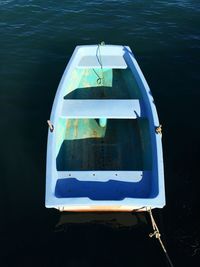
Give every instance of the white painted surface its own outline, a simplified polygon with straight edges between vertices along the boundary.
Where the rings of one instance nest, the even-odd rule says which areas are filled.
[[[107,68],[122,69],[126,69],[127,67],[127,65],[123,57],[124,56],[104,56],[94,55],[92,56],[83,56],[80,60],[78,64],[78,68],[102,68],[100,67]]]
[[[61,113],[61,117],[70,118],[123,118],[134,119],[138,117],[140,117],[140,105],[139,100],[65,100],[64,99]]]
[[[58,179],[69,178],[75,178],[80,181],[90,181],[105,182],[111,180],[126,182],[138,182],[142,179],[143,173],[143,171],[58,171]]]

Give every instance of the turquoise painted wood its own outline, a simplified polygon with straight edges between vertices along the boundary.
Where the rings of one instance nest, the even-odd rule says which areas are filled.
[[[104,45],[104,46],[92,45],[88,46],[77,46],[66,68],[56,93],[50,119],[55,131],[48,133],[46,177],[46,207],[66,210],[70,207],[75,210],[79,207],[112,207],[119,206],[131,209],[150,208],[162,208],[165,204],[165,194],[161,134],[156,133],[155,129],[159,126],[159,122],[155,105],[150,89],[140,69],[130,48],[126,46]]]
[[[106,127],[107,122],[107,118],[101,117],[103,118],[99,118],[99,123],[101,127]]]

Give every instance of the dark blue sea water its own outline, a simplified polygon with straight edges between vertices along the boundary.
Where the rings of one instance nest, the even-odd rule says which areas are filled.
[[[166,260],[156,240],[150,240],[148,236],[150,229],[149,221],[143,220],[142,226],[133,226],[141,218],[120,217],[120,227],[94,222],[80,214],[78,219],[70,215],[63,220],[68,222],[67,227],[55,227],[60,219],[59,211],[44,208],[47,125],[46,121],[49,117],[56,89],[64,69],[76,45],[85,44],[95,44],[105,41],[105,43],[129,45],[133,51],[151,88],[163,128],[163,141],[167,206],[161,211],[155,211],[155,216],[159,223],[167,249],[175,266],[199,266],[200,246],[199,196],[200,192],[199,172],[200,128],[199,120],[200,82],[200,0],[140,0],[104,0],[82,1],[0,0],[0,24],[1,28],[0,43],[0,164],[1,169],[0,182],[0,232],[1,239],[0,266],[74,266],[167,266]],[[86,223],[73,224],[74,221]]]

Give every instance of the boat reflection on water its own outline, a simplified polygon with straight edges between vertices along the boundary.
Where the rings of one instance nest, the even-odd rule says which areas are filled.
[[[142,226],[146,226],[147,224],[147,214],[144,212],[126,213],[128,212],[96,212],[98,213],[92,212],[79,213],[75,212],[61,212],[60,215],[59,220],[55,227],[56,232],[63,231],[64,231],[70,226],[83,224],[82,225],[90,224],[91,225],[99,225],[107,226],[113,228],[129,228]]]
[[[134,213],[124,212],[62,212],[58,214],[58,220],[52,233],[51,244],[52,257],[55,257],[55,266],[89,266],[98,266],[96,267],[105,266],[128,266],[167,266],[163,253],[154,238],[149,238],[149,234],[152,230],[149,217],[147,212],[136,212]]]

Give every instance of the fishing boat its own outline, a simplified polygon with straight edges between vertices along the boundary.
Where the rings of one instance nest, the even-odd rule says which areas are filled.
[[[142,211],[152,208],[162,208],[165,204],[165,197],[161,127],[159,121],[154,101],[149,87],[129,46],[111,45],[100,44],[102,45],[84,45],[76,47],[65,70],[57,90],[50,117],[48,135],[46,173],[46,194],[45,207],[50,208],[55,208],[61,211]]]

